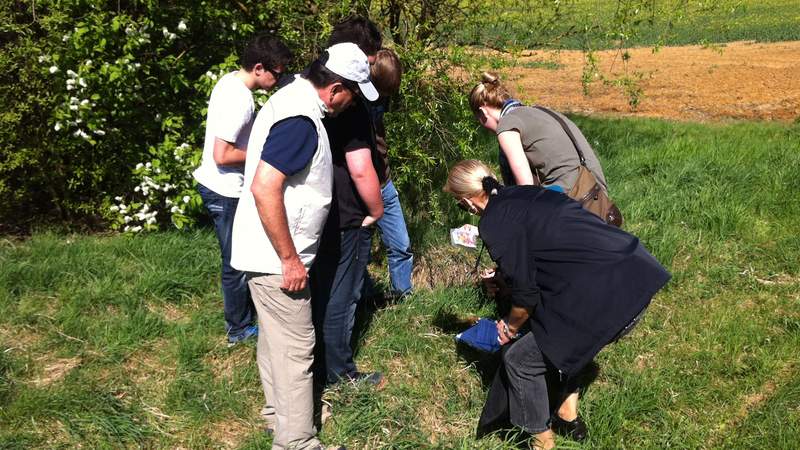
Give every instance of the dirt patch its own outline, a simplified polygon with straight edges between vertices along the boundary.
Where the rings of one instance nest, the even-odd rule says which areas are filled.
[[[477,280],[476,275],[472,272],[478,255],[477,251],[472,252],[467,250],[450,246],[441,246],[430,249],[422,255],[416,256],[412,278],[413,285],[418,289],[423,288],[432,288],[448,286],[455,286],[468,284]],[[491,263],[487,255],[483,255],[483,267]]]
[[[36,357],[37,362],[42,362],[44,366],[41,375],[31,381],[36,387],[46,386],[61,380],[73,369],[79,365],[81,361],[80,358],[58,358],[50,361],[51,356],[47,355],[37,358]]]
[[[208,428],[208,436],[218,445],[222,448],[236,448],[240,446],[241,442],[254,428],[254,424],[240,420],[232,419],[210,424]]]
[[[217,378],[228,379],[232,378],[235,372],[249,365],[255,365],[256,361],[252,351],[247,346],[238,345],[229,352],[211,352],[203,359],[206,366],[210,367],[216,379]]]
[[[621,87],[597,82],[590,84],[590,96],[583,95],[581,80],[584,69],[584,54],[579,51],[541,51],[527,52],[517,60],[519,67],[505,71],[506,79],[522,99],[569,112],[665,118],[687,121],[722,121],[736,119],[781,121],[787,122],[798,120],[800,112],[800,42],[763,43],[736,42],[711,47],[699,46],[664,47],[655,52],[650,48],[629,49],[630,59],[624,65],[620,51],[597,52],[599,72],[611,77],[643,75],[639,83],[643,90],[638,107],[633,111],[628,103],[629,98]]]

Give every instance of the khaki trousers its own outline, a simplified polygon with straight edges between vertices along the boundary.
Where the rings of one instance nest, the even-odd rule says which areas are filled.
[[[281,291],[282,275],[270,274],[248,274],[248,283],[253,301],[258,315],[259,333],[257,345],[257,362],[267,405],[274,407],[275,417],[275,430],[272,450],[303,450],[319,446],[320,442],[315,436],[316,432],[313,421],[313,381],[312,368],[315,339],[309,289],[294,294]]]

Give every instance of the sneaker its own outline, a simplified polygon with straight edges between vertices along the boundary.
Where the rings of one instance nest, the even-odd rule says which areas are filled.
[[[255,324],[247,327],[240,333],[236,335],[228,335],[228,347],[231,347],[239,343],[251,338],[258,336],[258,328]]]
[[[384,386],[386,381],[384,377],[381,372],[375,372],[356,372],[352,374],[347,375],[346,379],[350,382],[354,384],[366,383],[376,387],[378,390]]]

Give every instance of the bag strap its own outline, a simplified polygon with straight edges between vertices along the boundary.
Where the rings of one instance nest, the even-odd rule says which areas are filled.
[[[566,133],[570,139],[579,157],[580,163],[582,166],[586,167],[585,157],[580,149],[572,132],[562,118],[557,114],[551,110],[547,108],[540,106],[535,106],[535,108],[540,110],[548,114],[555,119]]]

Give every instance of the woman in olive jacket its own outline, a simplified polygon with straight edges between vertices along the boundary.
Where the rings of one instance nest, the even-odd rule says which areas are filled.
[[[457,163],[451,170],[444,190],[453,195],[462,207],[480,216],[479,231],[492,259],[499,267],[509,288],[512,308],[508,317],[497,322],[504,364],[498,372],[481,419],[480,428],[506,416],[514,425],[535,436],[535,448],[552,448],[554,443],[545,375],[556,371],[560,379],[569,379],[590,363],[599,351],[629,329],[643,312],[657,291],[668,282],[670,275],[633,235],[607,224],[564,194],[533,186],[501,186],[485,164],[475,159]],[[556,412],[552,423],[570,431],[584,426],[579,418],[561,418]],[[531,330],[520,337],[519,331],[524,328]]]

